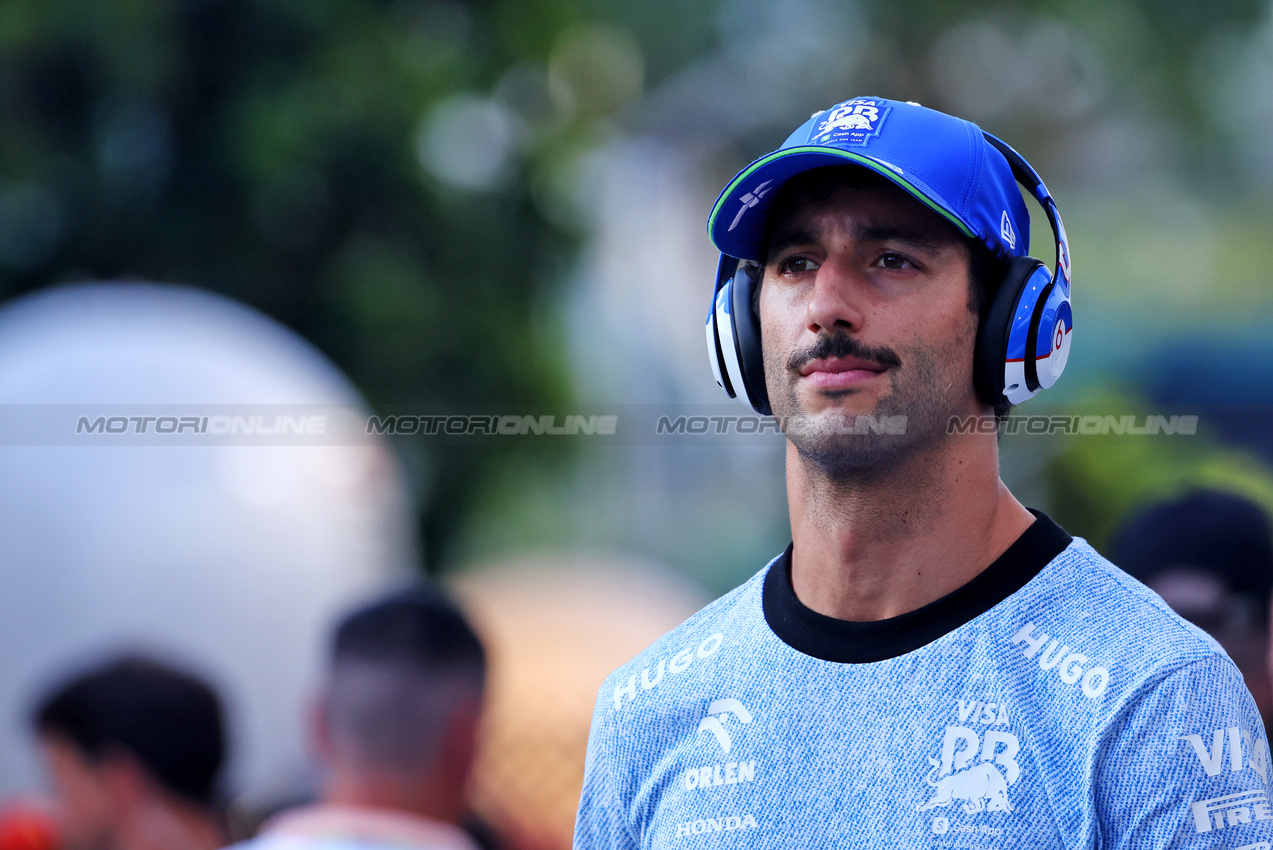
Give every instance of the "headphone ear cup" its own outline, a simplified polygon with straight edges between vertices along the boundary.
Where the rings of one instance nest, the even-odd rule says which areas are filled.
[[[717,318],[717,301],[720,296],[719,290],[713,298],[708,311],[706,322],[706,343],[708,351],[710,364],[716,384],[731,398],[735,398],[736,394],[729,379],[727,368],[722,356],[719,324]]]
[[[1020,304],[1030,281],[1040,268],[1047,272],[1047,267],[1037,259],[1028,256],[1009,259],[1003,280],[993,296],[979,327],[974,354],[974,387],[979,398],[983,403],[998,406],[1010,403],[1005,396],[1005,370],[1007,363],[1009,340],[1018,315],[1027,307],[1026,322],[1033,315],[1034,305]]]
[[[745,266],[740,268],[734,277],[731,287],[732,307],[731,313],[743,388],[751,408],[764,415],[771,415],[765,379],[759,318],[752,305],[752,295],[756,280]]]

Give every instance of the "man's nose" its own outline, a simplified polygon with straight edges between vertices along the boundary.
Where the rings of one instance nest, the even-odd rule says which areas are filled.
[[[861,332],[864,320],[863,303],[864,281],[849,257],[830,255],[817,270],[807,307],[807,328],[814,333]]]

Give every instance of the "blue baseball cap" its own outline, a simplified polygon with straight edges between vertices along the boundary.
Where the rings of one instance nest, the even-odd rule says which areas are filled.
[[[709,238],[723,254],[743,260],[762,260],[769,208],[780,187],[791,178],[810,169],[834,165],[858,165],[878,173],[951,222],[965,236],[978,240],[1000,257],[1025,256],[1029,243],[1029,216],[1008,161],[973,123],[914,103],[859,96],[814,114],[775,151],[746,166],[725,188],[712,209],[708,222]]]

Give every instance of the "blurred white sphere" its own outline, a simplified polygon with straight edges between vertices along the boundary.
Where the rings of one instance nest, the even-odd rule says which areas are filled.
[[[365,415],[365,405],[347,379],[315,349],[289,330],[243,305],[195,289],[140,283],[71,285],[18,299],[0,310],[0,604],[0,794],[33,787],[40,780],[28,725],[32,702],[54,681],[118,650],[151,651],[207,676],[222,693],[230,713],[230,791],[281,786],[306,765],[302,708],[316,681],[331,624],[346,608],[407,575],[417,557],[411,507],[400,468],[385,445],[33,445],[70,439],[14,439],[25,429],[2,426],[42,421],[43,406],[140,405],[236,405],[338,405]]]

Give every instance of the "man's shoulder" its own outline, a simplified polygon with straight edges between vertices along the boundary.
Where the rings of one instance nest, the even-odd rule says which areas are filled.
[[[296,836],[261,833],[254,837],[223,848],[223,850],[341,850],[340,844],[332,841],[321,842]]]
[[[1214,639],[1170,609],[1157,594],[1107,560],[1082,538],[1077,538],[1024,588],[1010,610],[1013,647],[1024,656],[1049,664],[1059,664],[1051,655],[1077,652],[1109,668],[1111,680],[1119,680],[1132,689],[1200,661],[1219,658],[1229,663],[1227,655]]]
[[[733,590],[710,603],[661,637],[627,663],[614,670],[600,687],[597,706],[597,720],[617,713],[625,713],[630,706],[639,711],[674,700],[676,694],[693,691],[692,684],[715,675],[720,666],[745,662],[748,647],[764,637],[765,626],[761,606],[761,586],[772,560],[754,576]]]
[[[476,844],[456,826],[391,809],[356,807],[328,804],[317,804],[284,811],[269,820],[255,838],[233,845],[225,850],[373,850],[379,848],[393,850],[477,850]]]
[[[300,850],[312,846],[297,839],[260,834],[255,837],[238,842],[223,848],[223,850]]]

